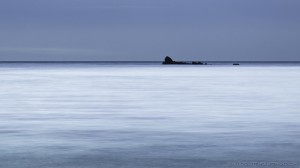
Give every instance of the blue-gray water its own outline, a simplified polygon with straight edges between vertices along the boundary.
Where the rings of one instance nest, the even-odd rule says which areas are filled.
[[[190,65],[175,66],[165,66],[158,64],[47,64],[12,64],[0,64],[0,168],[7,168],[129,168],[158,168],[167,167],[178,168],[189,167],[193,168],[242,167],[300,167],[300,66],[275,64],[267,65],[243,65],[239,66],[223,65],[194,66]]]

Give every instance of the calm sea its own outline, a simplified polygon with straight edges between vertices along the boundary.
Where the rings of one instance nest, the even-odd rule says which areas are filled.
[[[242,64],[238,67],[228,64],[206,65],[162,65],[158,63],[53,63],[1,63],[0,68],[0,168],[7,168],[166,168],[186,168],[277,167],[286,167],[291,168],[300,167],[300,64]]]

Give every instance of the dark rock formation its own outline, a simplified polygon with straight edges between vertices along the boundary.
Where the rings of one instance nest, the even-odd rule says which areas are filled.
[[[166,56],[165,59],[166,60],[162,63],[165,64],[173,64],[175,62],[168,56]]]
[[[172,58],[171,58],[168,56],[165,57],[165,62],[164,60],[163,64],[195,64],[202,65],[206,65],[206,63],[198,62],[199,61],[187,62],[177,61],[173,61]]]
[[[192,64],[197,64],[204,65],[202,64],[204,63],[200,62],[193,61]]]

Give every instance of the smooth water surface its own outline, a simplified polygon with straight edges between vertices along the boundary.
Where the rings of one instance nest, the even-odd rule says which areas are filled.
[[[210,65],[206,66],[180,65],[165,66],[157,64],[0,64],[0,167],[7,168],[103,168],[141,168],[145,167],[154,168],[170,167],[175,168],[189,167],[193,168],[204,167],[300,167],[300,66],[262,65],[233,66],[227,65]]]

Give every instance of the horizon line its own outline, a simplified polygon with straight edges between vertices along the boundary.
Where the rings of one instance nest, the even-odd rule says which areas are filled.
[[[87,60],[79,61],[51,61],[26,61],[22,60],[24,61],[0,61],[0,63],[161,63],[164,61],[91,61]],[[300,61],[202,61],[200,62],[215,63],[300,63]],[[187,62],[194,62],[192,61],[184,61]]]

